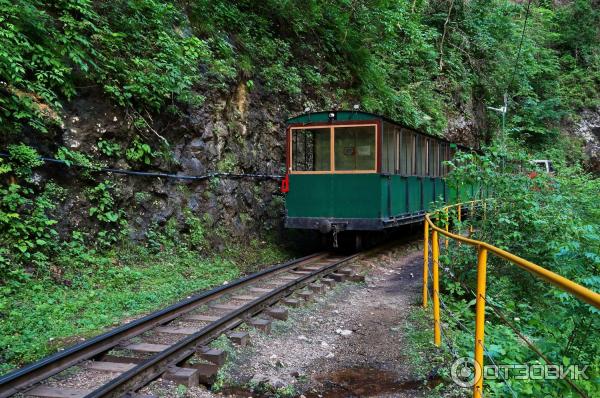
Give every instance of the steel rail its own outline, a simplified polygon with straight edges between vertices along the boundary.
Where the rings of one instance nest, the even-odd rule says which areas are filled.
[[[361,252],[339,260],[307,275],[301,277],[282,286],[278,287],[204,327],[194,334],[189,336],[126,372],[90,393],[84,398],[105,398],[129,396],[133,396],[137,390],[143,387],[170,368],[184,361],[195,353],[198,349],[223,332],[242,323],[247,319],[263,310],[277,301],[282,297],[290,294],[299,288],[305,286],[320,277],[332,273],[343,264],[361,255]]]
[[[295,259],[249,275],[232,282],[201,293],[176,303],[168,307],[150,314],[75,345],[0,377],[0,398],[5,398],[29,388],[33,385],[54,375],[84,360],[92,358],[113,348],[126,340],[141,334],[157,326],[170,321],[206,303],[243,286],[259,281],[266,277],[303,264],[325,257],[326,253],[321,252]]]

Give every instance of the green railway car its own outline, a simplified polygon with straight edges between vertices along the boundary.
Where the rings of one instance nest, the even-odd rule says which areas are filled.
[[[281,189],[286,193],[286,211],[285,226],[289,228],[318,230],[325,234],[347,231],[378,231],[420,221],[432,202],[442,200],[449,203],[476,197],[475,187],[464,186],[459,189],[448,186],[445,177],[449,170],[444,161],[450,160],[459,147],[445,140],[413,130],[379,115],[357,111],[332,111],[304,114],[287,120],[286,147],[286,177]]]

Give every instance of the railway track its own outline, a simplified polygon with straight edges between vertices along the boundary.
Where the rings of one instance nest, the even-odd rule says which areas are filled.
[[[211,377],[225,360],[223,352],[207,346],[212,340],[225,333],[233,343],[244,345],[248,339],[247,332],[236,330],[242,324],[268,331],[271,319],[285,319],[288,311],[282,306],[300,306],[302,301],[336,283],[356,276],[355,271],[347,264],[361,253],[343,257],[325,253],[317,253],[264,270],[187,299],[61,351],[0,378],[0,397],[77,398],[124,397],[146,397],[135,392],[159,377],[173,380],[181,384],[193,384]],[[100,372],[103,376],[99,384],[77,383],[86,372]],[[53,383],[58,375],[63,382]]]

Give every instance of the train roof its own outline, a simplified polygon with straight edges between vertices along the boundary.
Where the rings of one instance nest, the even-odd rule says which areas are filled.
[[[379,119],[414,131],[422,135],[430,137],[448,143],[455,144],[447,140],[441,137],[435,136],[431,134],[425,133],[417,129],[410,127],[384,116],[372,113],[361,111],[337,110],[329,110],[331,111],[308,112],[293,117],[286,120],[286,124],[300,124],[323,123],[330,121],[329,116],[330,113],[335,113],[336,116],[335,121],[370,121],[375,119]],[[460,148],[471,150],[473,149],[460,144],[456,144]]]

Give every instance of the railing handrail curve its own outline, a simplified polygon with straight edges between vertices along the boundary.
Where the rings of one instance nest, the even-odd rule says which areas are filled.
[[[444,229],[437,226],[431,219],[431,213],[427,213],[424,218],[432,229],[445,236],[473,246],[482,247],[513,263],[523,269],[574,295],[584,301],[599,309],[600,309],[600,294],[597,293],[562,276],[525,259],[485,242],[469,238],[449,232]],[[481,201],[478,200],[459,203],[443,207],[440,211],[453,208],[467,204],[474,204]]]

